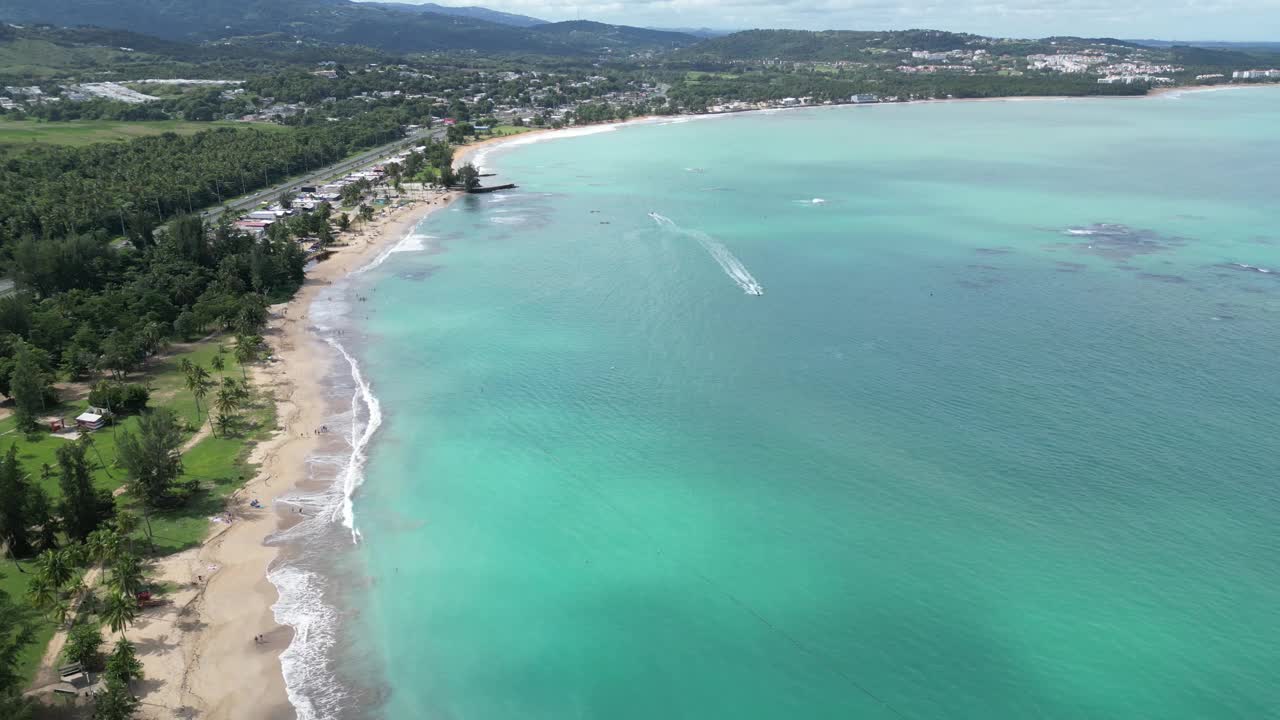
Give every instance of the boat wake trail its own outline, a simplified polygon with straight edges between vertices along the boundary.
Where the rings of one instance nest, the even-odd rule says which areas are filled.
[[[760,296],[764,294],[763,286],[757,281],[738,258],[732,254],[725,245],[703,231],[682,228],[671,219],[658,213],[650,212],[649,215],[659,226],[681,235],[692,238],[714,259],[728,277],[748,295]]]

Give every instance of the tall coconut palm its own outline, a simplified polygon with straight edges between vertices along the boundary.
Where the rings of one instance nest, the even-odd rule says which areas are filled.
[[[243,377],[247,382],[247,376],[246,365],[251,362],[257,359],[259,350],[262,343],[262,337],[255,335],[239,335],[237,339],[235,350],[235,357],[241,368]]]
[[[51,583],[47,578],[41,575],[36,575],[31,580],[26,591],[27,599],[33,607],[53,613],[60,601],[59,588]]]
[[[119,592],[129,596],[134,596],[142,589],[143,581],[143,573],[141,561],[137,556],[131,553],[125,552],[117,558],[111,567],[110,587]]]
[[[113,632],[119,632],[124,639],[124,630],[136,620],[140,611],[135,597],[116,590],[107,596],[101,615]]]
[[[197,416],[197,422],[200,418],[200,404],[207,395],[212,386],[209,373],[201,366],[195,365],[188,380],[188,389],[191,391],[196,402]]]
[[[35,564],[36,572],[36,577],[45,581],[53,588],[60,591],[71,579],[74,573],[74,558],[72,552],[68,550],[47,550],[38,556]]]
[[[233,418],[236,411],[240,406],[239,399],[234,389],[224,384],[219,390],[213,402],[219,416],[220,424],[227,425]]]

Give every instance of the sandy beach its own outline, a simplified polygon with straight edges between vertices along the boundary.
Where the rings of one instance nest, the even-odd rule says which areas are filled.
[[[256,386],[274,397],[279,423],[277,433],[254,449],[252,458],[260,472],[232,497],[226,514],[202,546],[161,559],[154,567],[156,580],[177,586],[166,605],[145,611],[129,634],[139,650],[146,678],[138,689],[142,702],[140,717],[156,720],[189,717],[229,720],[291,718],[296,715],[287,698],[279,657],[292,639],[292,629],[276,624],[271,608],[278,596],[266,573],[277,552],[263,541],[290,520],[289,509],[273,507],[273,501],[305,479],[307,459],[317,445],[313,430],[323,424],[330,411],[317,383],[298,380],[321,378],[327,370],[327,347],[307,328],[306,311],[319,292],[364,265],[401,238],[424,216],[449,204],[459,193],[425,193],[405,206],[385,209],[366,225],[340,235],[331,255],[310,270],[304,285],[291,302],[271,307],[271,318],[265,333],[273,358],[253,369]],[[265,509],[253,510],[247,503],[256,497]]]

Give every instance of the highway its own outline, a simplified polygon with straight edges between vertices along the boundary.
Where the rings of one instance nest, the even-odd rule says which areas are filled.
[[[284,191],[294,191],[301,186],[322,184],[332,178],[347,174],[379,160],[392,154],[407,143],[424,140],[428,138],[439,139],[445,135],[445,128],[419,130],[395,141],[364,152],[308,174],[291,178],[286,182],[233,199],[222,205],[206,209],[200,214],[208,220],[214,220],[226,210],[238,215],[264,202],[274,202]]]

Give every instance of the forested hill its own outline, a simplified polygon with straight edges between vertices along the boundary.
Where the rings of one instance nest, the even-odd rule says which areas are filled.
[[[365,4],[383,7],[388,9],[418,12],[434,13],[444,15],[453,15],[518,27],[531,27],[537,25],[547,24],[548,21],[528,16],[502,12],[478,6],[446,6],[433,3],[385,2],[375,2],[364,0],[359,0]]]
[[[533,32],[543,37],[572,46],[603,43],[619,48],[676,49],[698,43],[699,38],[680,32],[613,25],[590,21],[580,20],[544,24],[531,28]]]
[[[0,7],[0,20],[18,23],[47,23],[60,26],[83,25],[126,29],[171,40],[204,41],[282,33],[302,40],[362,45],[395,52],[467,50],[485,54],[596,55],[606,53],[615,55],[664,50],[698,42],[695,36],[591,23],[553,23],[526,28],[466,17],[395,8],[386,4],[366,4],[340,0],[6,0]]]

